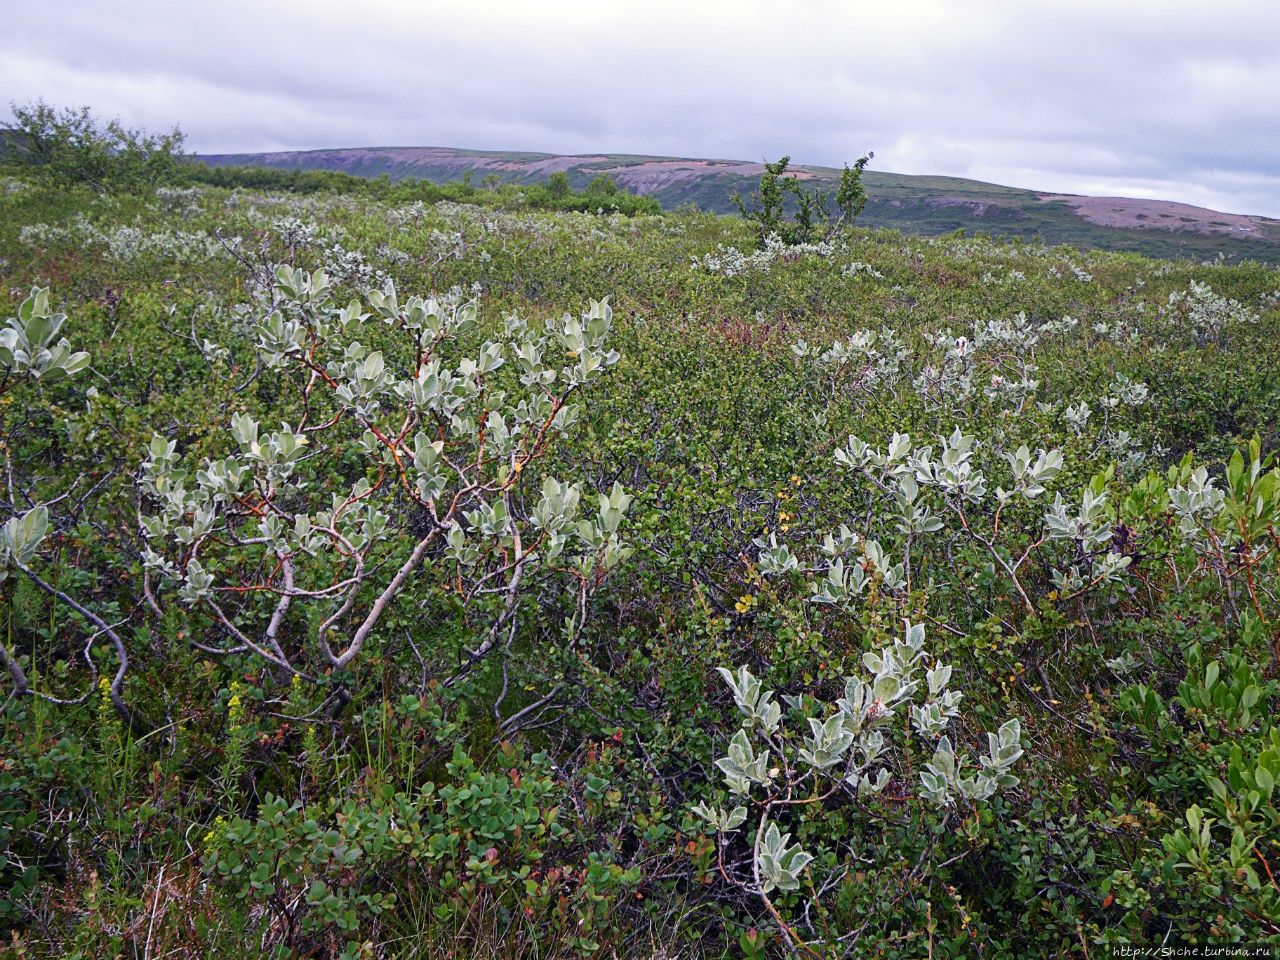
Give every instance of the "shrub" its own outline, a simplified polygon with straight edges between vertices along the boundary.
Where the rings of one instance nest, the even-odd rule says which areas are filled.
[[[13,118],[9,131],[5,134],[10,164],[15,162],[40,181],[54,187],[83,186],[99,193],[115,190],[138,191],[179,179],[184,134],[177,128],[166,134],[150,134],[125,128],[117,119],[103,123],[92,115],[89,107],[56,109],[41,100],[24,106],[11,104]]]

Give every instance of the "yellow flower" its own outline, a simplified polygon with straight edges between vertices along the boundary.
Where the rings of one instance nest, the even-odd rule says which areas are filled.
[[[111,681],[105,676],[100,676],[97,685],[100,697],[98,708],[98,723],[101,729],[108,730],[118,722],[118,718],[111,700]]]
[[[242,725],[245,709],[240,694],[242,686],[237,682],[232,684],[231,689],[232,695],[227,704],[228,716],[228,725],[231,730],[238,730]]]
[[[219,815],[213,823],[202,839],[202,844],[203,852],[207,855],[213,852],[225,835],[226,825],[226,821],[224,817]]]

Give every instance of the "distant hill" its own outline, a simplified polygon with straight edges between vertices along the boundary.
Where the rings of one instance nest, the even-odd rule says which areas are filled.
[[[862,175],[870,200],[858,223],[935,236],[961,229],[998,236],[1013,236],[1093,248],[1131,250],[1159,257],[1211,257],[1221,253],[1230,258],[1280,262],[1280,220],[1222,213],[1169,201],[1088,197],[1040,192],[951,177],[902,175],[869,170]],[[459,181],[470,171],[475,184],[490,174],[505,182],[528,184],[544,181],[554,172],[565,171],[573,188],[580,190],[599,173],[608,173],[626,190],[655,197],[666,210],[689,204],[716,213],[733,213],[730,197],[736,189],[746,195],[756,186],[764,165],[753,162],[613,154],[566,156],[539,153],[478,151],[437,147],[375,147],[248,154],[212,154],[196,158],[212,165],[259,166],[307,170],[337,170],[363,177],[423,178],[436,182]],[[788,171],[821,188],[835,188],[841,171],[831,168],[799,165]]]

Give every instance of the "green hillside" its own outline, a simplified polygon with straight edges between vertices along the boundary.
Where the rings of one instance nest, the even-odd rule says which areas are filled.
[[[1063,200],[1043,201],[1035,191],[952,177],[903,175],[870,170],[862,175],[870,199],[859,223],[917,234],[937,236],[957,231],[1064,243],[1088,249],[1127,250],[1157,257],[1252,259],[1264,262],[1280,261],[1280,221],[1265,221],[1258,236],[1244,237],[1185,229],[1187,224],[1166,215],[1162,226],[1123,229],[1090,223]],[[735,190],[746,195],[757,185],[759,173],[740,172],[754,165],[733,161],[629,155],[565,157],[542,153],[394,147],[379,147],[273,153],[210,155],[200,158],[211,165],[265,166],[292,170],[338,170],[361,177],[422,178],[436,182],[457,182],[470,173],[476,182],[490,174],[505,183],[530,184],[546,182],[549,165],[565,170],[574,189],[582,189],[599,173],[609,171],[623,188],[655,197],[667,211],[687,207],[720,214],[735,212],[731,199]],[[834,190],[839,178],[839,170],[801,165],[792,167],[816,187]],[[648,181],[642,167],[660,167]],[[678,171],[696,163],[699,169],[684,176]],[[1158,215],[1150,217],[1153,224],[1162,223]]]

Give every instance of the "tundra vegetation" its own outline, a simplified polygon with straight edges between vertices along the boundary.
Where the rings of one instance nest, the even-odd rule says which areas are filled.
[[[602,181],[587,212],[538,208],[511,188],[480,187],[462,201],[274,184],[224,186],[112,177],[133,154],[116,142],[90,180],[17,162],[0,183],[0,510],[4,749],[0,754],[0,923],[7,951],[25,957],[1079,957],[1122,945],[1280,943],[1278,658],[1280,273],[1255,264],[1178,262],[978,237],[921,238],[828,220],[820,237],[700,214],[626,215]]]

